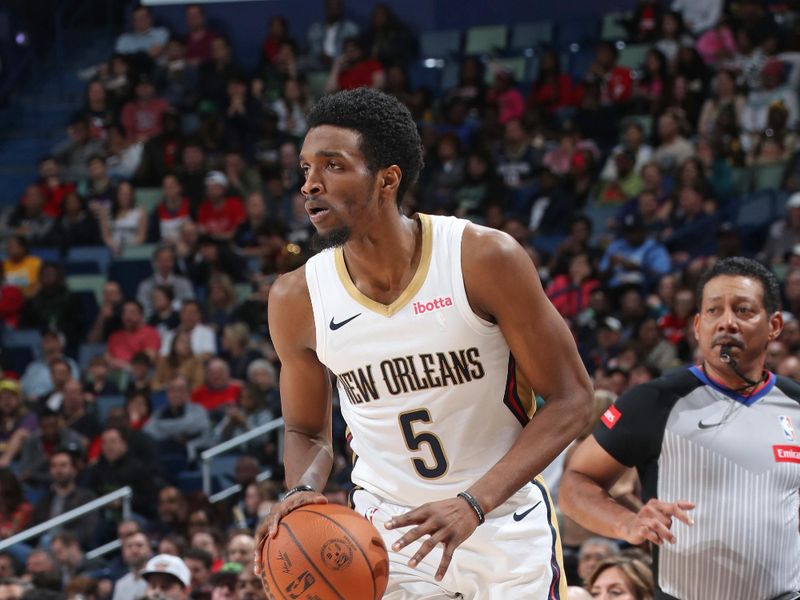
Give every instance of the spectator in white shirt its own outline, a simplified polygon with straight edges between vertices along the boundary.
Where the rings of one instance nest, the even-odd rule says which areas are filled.
[[[176,261],[175,251],[169,245],[156,249],[153,260],[154,274],[142,281],[138,287],[137,294],[137,299],[142,305],[147,316],[152,315],[152,294],[154,289],[159,286],[169,286],[173,291],[175,309],[179,308],[184,301],[195,299],[194,290],[190,281],[185,277],[178,275],[174,272]]]
[[[183,302],[180,312],[180,323],[176,330],[170,332],[162,339],[161,356],[168,356],[172,341],[176,331],[185,331],[190,333],[192,350],[196,356],[207,358],[217,353],[216,338],[214,332],[209,326],[202,324],[202,313],[199,304],[193,300],[188,300]]]

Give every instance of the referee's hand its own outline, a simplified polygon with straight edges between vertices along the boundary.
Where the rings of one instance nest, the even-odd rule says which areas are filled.
[[[633,545],[639,545],[647,541],[651,542],[660,546],[665,541],[675,544],[676,539],[671,530],[673,517],[690,526],[694,523],[687,512],[695,507],[694,503],[682,500],[671,503],[652,499],[647,502],[623,528],[623,539]]]

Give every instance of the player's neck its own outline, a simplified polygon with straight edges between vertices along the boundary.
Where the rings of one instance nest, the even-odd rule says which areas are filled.
[[[406,217],[398,212],[373,221],[374,225],[362,234],[353,234],[344,247],[344,253],[347,266],[352,278],[367,282],[372,286],[386,290],[401,288],[412,277],[418,265],[421,252],[421,225],[419,220]]]

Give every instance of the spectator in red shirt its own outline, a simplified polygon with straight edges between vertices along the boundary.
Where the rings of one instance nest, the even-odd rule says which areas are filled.
[[[58,164],[53,156],[46,156],[39,161],[38,167],[40,179],[39,184],[45,196],[45,204],[43,210],[44,214],[51,217],[57,217],[61,216],[61,205],[64,198],[68,193],[75,190],[75,184],[62,181]]]
[[[153,233],[156,240],[166,242],[177,242],[180,236],[180,229],[184,222],[191,221],[191,206],[189,198],[184,196],[182,186],[177,176],[173,174],[168,174],[163,177],[162,186],[162,199],[152,212],[149,230]]]
[[[0,261],[0,325],[4,325],[13,329],[17,327],[25,300],[22,292],[17,286],[5,284],[5,273],[3,263],[4,262]]]
[[[231,239],[239,225],[246,219],[244,204],[237,196],[226,196],[226,190],[228,183],[227,177],[221,171],[211,171],[205,179],[207,194],[207,198],[200,206],[198,210],[198,224],[202,232],[206,233],[216,238]]]
[[[164,113],[169,110],[169,104],[165,99],[156,97],[154,84],[148,77],[143,75],[138,80],[135,87],[135,98],[124,105],[121,115],[121,120],[130,141],[135,142],[144,142],[161,132]]]
[[[592,267],[590,257],[587,252],[580,252],[573,255],[569,260],[568,272],[556,276],[546,291],[548,297],[559,312],[566,320],[574,318],[589,306],[589,299],[593,290],[599,287],[600,283]]]
[[[377,89],[383,89],[385,85],[385,74],[383,66],[378,60],[367,57],[361,41],[357,38],[353,37],[344,41],[343,52],[333,63],[326,86],[326,91],[330,93],[340,90],[349,90],[364,87],[371,87]]]
[[[586,83],[595,83],[599,85],[600,93],[600,103],[604,106],[613,106],[627,103],[631,99],[633,88],[633,80],[631,70],[626,67],[617,66],[618,51],[614,44],[604,40],[597,47],[595,60],[589,68],[585,79]]]
[[[194,65],[198,65],[209,61],[212,57],[212,42],[216,38],[216,34],[206,28],[206,19],[204,10],[200,5],[196,4],[187,5],[186,12],[186,21],[188,29],[188,33],[185,40],[186,46],[186,58],[188,62]]]
[[[212,358],[208,363],[206,368],[205,383],[193,391],[191,398],[192,402],[201,405],[209,411],[235,404],[241,392],[241,383],[231,379],[229,366],[226,361],[220,358]]]
[[[131,361],[135,354],[142,352],[146,353],[153,361],[156,357],[161,345],[160,337],[156,329],[145,324],[143,307],[137,300],[127,300],[122,306],[122,319],[123,329],[112,334],[109,339],[107,348],[109,364],[113,368],[129,370]]]
[[[5,469],[0,469],[0,539],[4,539],[20,532],[27,527],[31,519],[33,511],[32,505],[26,501],[19,481],[11,470]]]
[[[290,40],[288,33],[288,24],[286,18],[280,15],[274,15],[269,19],[267,33],[262,43],[262,65],[268,65],[276,62],[277,60],[281,45],[284,42]]]
[[[542,53],[539,64],[539,69],[536,79],[531,88],[528,100],[528,106],[532,108],[540,108],[552,114],[561,109],[577,105],[572,82],[568,74],[561,72],[558,54],[550,48]]]

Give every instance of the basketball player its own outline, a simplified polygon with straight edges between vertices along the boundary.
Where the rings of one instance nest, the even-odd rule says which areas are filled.
[[[286,480],[291,489],[261,526],[257,539],[275,535],[280,518],[304,504],[325,502],[322,491],[332,466],[330,371],[336,376],[342,413],[349,427],[354,455],[352,505],[382,532],[390,552],[390,577],[385,599],[451,598],[538,599],[565,597],[566,589],[553,506],[539,473],[578,434],[590,415],[591,387],[568,328],[545,297],[534,266],[522,247],[507,235],[453,218],[402,215],[398,205],[422,166],[420,138],[409,111],[393,97],[365,88],[324,97],[311,112],[299,163],[306,177],[301,190],[322,251],[302,268],[278,279],[270,292],[269,319],[272,339],[282,363],[281,393],[285,423]],[[544,407],[535,414],[534,390],[545,399]]]
[[[790,593],[800,591],[800,536],[798,529],[800,466],[800,388],[798,383],[765,370],[766,347],[782,332],[778,282],[773,274],[757,262],[740,257],[721,260],[702,276],[697,293],[700,310],[693,322],[703,363],[628,390],[604,415],[593,433],[575,452],[562,479],[559,498],[563,512],[591,531],[637,544],[653,542],[658,600],[759,600],[796,598]],[[644,507],[635,513],[612,499],[607,491],[620,475],[634,465],[643,484]]]

